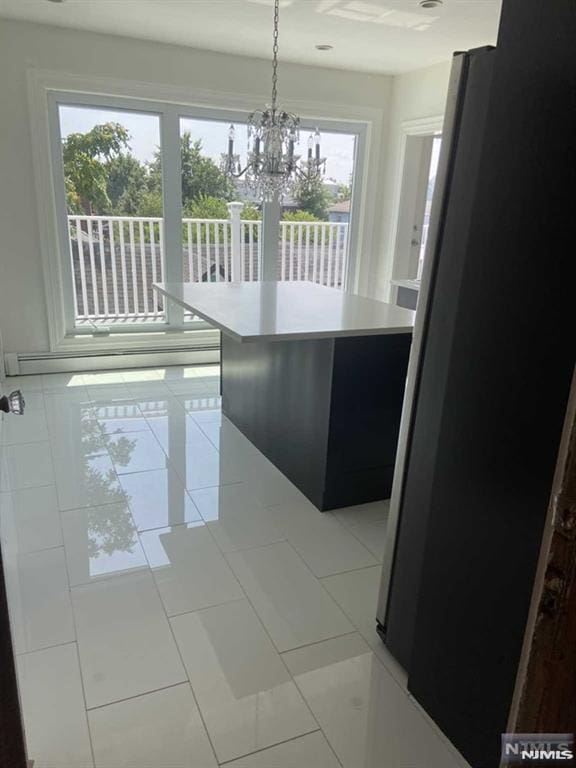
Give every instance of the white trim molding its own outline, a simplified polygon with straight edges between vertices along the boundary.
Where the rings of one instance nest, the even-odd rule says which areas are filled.
[[[392,224],[388,240],[387,251],[391,256],[387,273],[385,279],[385,300],[390,300],[392,292],[391,280],[395,272],[402,189],[406,156],[407,141],[410,136],[429,136],[443,132],[444,115],[435,115],[404,121],[400,125],[400,148],[395,172],[394,189],[391,208],[391,220]]]
[[[28,98],[41,253],[47,311],[49,351],[55,353],[72,347],[79,349],[89,341],[86,337],[79,339],[72,329],[66,286],[71,280],[61,255],[68,249],[68,236],[57,212],[65,210],[64,185],[57,182],[64,175],[61,163],[56,103],[63,98],[73,104],[95,104],[120,108],[132,108],[170,115],[202,117],[230,121],[243,122],[258,103],[266,103],[267,95],[209,91],[172,85],[78,75],[65,72],[29,68],[27,72]],[[358,136],[350,228],[347,290],[357,291],[366,278],[359,273],[370,263],[369,256],[376,244],[375,230],[378,175],[376,170],[382,136],[383,110],[317,101],[286,100],[285,107],[302,115],[302,127],[354,133]],[[98,338],[98,344],[107,349],[133,348],[135,340],[133,335],[118,338],[115,334],[104,339]],[[193,347],[194,341],[188,334],[187,340]]]

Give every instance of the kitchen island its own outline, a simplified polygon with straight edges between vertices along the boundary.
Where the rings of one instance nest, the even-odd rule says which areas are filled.
[[[410,310],[303,281],[293,282],[175,283],[154,285],[156,290],[221,330],[221,381],[222,411],[244,435],[308,497],[319,510],[327,510],[387,498],[390,494],[414,316]]]

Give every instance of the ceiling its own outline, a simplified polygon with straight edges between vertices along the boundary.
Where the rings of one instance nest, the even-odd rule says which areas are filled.
[[[501,0],[444,0],[442,8],[422,9],[415,0],[281,0],[280,21],[280,60],[341,69],[390,74],[408,71],[447,60],[454,51],[495,43]],[[217,51],[268,58],[270,54],[273,0],[67,0],[57,3],[46,0],[0,0],[0,16],[176,44]],[[333,50],[326,52],[316,51],[316,44],[333,44]]]

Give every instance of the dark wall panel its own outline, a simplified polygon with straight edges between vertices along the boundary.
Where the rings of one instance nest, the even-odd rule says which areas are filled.
[[[574,361],[574,268],[573,249],[574,173],[574,124],[576,5],[572,0],[504,0],[480,169],[470,224],[456,318],[457,331],[451,348],[428,512],[429,521],[409,675],[409,689],[475,768],[496,768],[499,760],[499,736],[506,727]]]
[[[447,190],[449,204],[442,229],[437,264],[436,280],[433,284],[420,379],[417,389],[411,442],[408,448],[405,487],[402,503],[390,597],[385,624],[386,644],[398,661],[408,670],[412,651],[424,551],[430,508],[429,503],[436,472],[436,460],[446,394],[445,390],[451,359],[454,335],[460,332],[457,319],[463,270],[471,217],[475,202],[475,188],[481,166],[482,136],[486,118],[495,50],[487,50],[459,62],[466,87],[455,122],[456,130],[455,150]]]

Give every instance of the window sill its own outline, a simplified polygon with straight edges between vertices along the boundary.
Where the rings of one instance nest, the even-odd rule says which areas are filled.
[[[114,331],[108,334],[90,332],[86,330],[76,333],[69,333],[56,347],[54,352],[60,355],[66,353],[110,351],[116,350],[137,351],[157,351],[187,348],[192,350],[198,348],[217,348],[220,344],[220,334],[216,329],[206,329],[184,330],[153,329],[140,332],[134,331]]]

